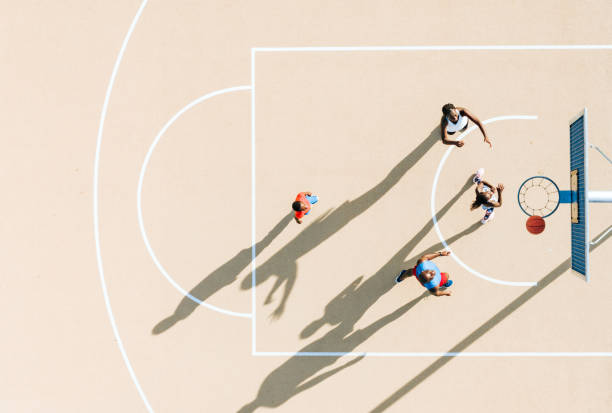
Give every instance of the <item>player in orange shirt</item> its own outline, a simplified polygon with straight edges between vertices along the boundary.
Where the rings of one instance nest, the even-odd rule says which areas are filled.
[[[308,192],[300,192],[293,203],[292,208],[295,212],[295,219],[298,224],[302,223],[301,219],[310,212],[312,205],[318,202],[318,197],[311,194],[313,193],[306,191]]]

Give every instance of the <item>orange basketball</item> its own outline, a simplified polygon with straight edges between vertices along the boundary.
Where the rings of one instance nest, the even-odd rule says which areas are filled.
[[[545,221],[541,216],[533,215],[528,218],[526,223],[526,227],[528,231],[532,234],[539,234],[544,231],[545,227]]]

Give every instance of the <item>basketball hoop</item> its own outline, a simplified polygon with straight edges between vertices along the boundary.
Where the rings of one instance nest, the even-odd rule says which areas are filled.
[[[561,201],[559,189],[555,182],[548,178],[543,176],[534,176],[524,181],[519,188],[517,197],[520,208],[526,215],[531,216],[537,215],[543,218],[550,216],[556,211]]]
[[[558,186],[549,178],[542,176],[534,176],[524,181],[519,188],[517,195],[518,204],[523,212],[529,216],[526,226],[528,231],[534,234],[542,232],[546,225],[543,219],[553,214],[560,204],[569,204],[571,221],[571,269],[589,282],[589,256],[590,246],[596,244],[611,231],[612,227],[596,240],[591,241],[589,237],[589,204],[594,202],[601,203],[612,203],[612,191],[594,191],[589,189],[588,180],[588,148],[591,147],[597,150],[608,162],[612,163],[611,159],[603,153],[601,149],[588,142],[587,123],[587,110],[585,107],[579,114],[571,119],[569,123],[570,161],[569,169],[570,175],[570,190],[559,190]]]

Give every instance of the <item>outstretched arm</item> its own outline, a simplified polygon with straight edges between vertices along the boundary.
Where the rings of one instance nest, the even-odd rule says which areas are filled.
[[[502,205],[502,193],[504,189],[504,188],[503,184],[499,184],[497,188],[498,194],[498,201],[496,206],[499,207],[503,206]]]
[[[431,260],[441,256],[446,256],[450,255],[450,251],[440,251],[435,253],[427,254],[423,255],[418,261],[418,263],[422,263],[420,262]]]
[[[501,207],[502,205],[502,193],[504,189],[504,188],[503,184],[499,184],[496,189],[497,189],[498,197],[498,201],[496,202],[490,202],[487,204],[488,206],[497,207]]]
[[[478,118],[467,109],[465,108],[457,108],[460,112],[461,113],[465,115],[475,123],[479,128],[484,138],[484,142],[488,143],[491,148],[492,148],[492,144],[485,130],[484,126]]]

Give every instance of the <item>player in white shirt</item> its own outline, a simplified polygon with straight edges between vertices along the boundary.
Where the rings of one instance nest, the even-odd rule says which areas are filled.
[[[471,120],[478,126],[484,137],[484,141],[492,147],[492,144],[480,120],[466,108],[460,107],[456,107],[451,103],[443,105],[442,110],[443,114],[440,127],[441,131],[441,137],[444,144],[451,145],[455,145],[458,147],[462,147],[465,143],[461,140],[455,140],[449,139],[449,135],[453,135],[457,132],[462,132],[466,130],[468,126],[469,120]]]

